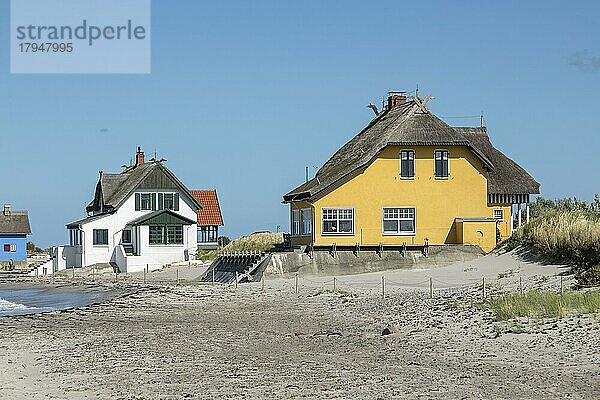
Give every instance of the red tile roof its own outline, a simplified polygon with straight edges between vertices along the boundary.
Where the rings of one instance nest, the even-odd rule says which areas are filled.
[[[191,190],[191,194],[205,207],[197,212],[198,217],[197,220],[199,225],[216,225],[223,226],[223,220],[220,208],[216,190]]]

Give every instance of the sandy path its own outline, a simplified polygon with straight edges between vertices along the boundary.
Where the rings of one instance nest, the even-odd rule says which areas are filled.
[[[267,281],[265,293],[260,291],[260,284],[240,285],[239,289],[207,286],[179,286],[146,289],[132,296],[77,310],[41,315],[0,319],[0,341],[3,345],[0,367],[2,371],[0,397],[19,399],[67,399],[296,398],[347,399],[434,398],[596,398],[600,395],[600,357],[597,353],[600,337],[597,319],[580,317],[526,324],[527,334],[498,334],[489,312],[456,305],[480,296],[479,291],[439,292],[432,301],[425,292],[408,290],[394,292],[384,299],[376,292],[357,297],[319,294],[317,288],[306,287],[298,294],[294,294],[289,279]],[[447,275],[452,268],[459,274],[468,274],[463,267],[453,266],[431,270]],[[522,273],[548,273],[552,270],[532,265]],[[398,333],[381,337],[382,328],[395,325]],[[380,279],[380,275],[371,277],[353,276],[357,282]],[[15,368],[15,364],[24,361],[26,368]]]

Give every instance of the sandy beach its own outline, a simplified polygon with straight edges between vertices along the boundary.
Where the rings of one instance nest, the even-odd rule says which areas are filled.
[[[471,306],[482,297],[476,284],[485,276],[491,284],[489,292],[516,290],[520,278],[529,287],[555,288],[564,266],[543,266],[524,261],[513,254],[493,254],[474,261],[426,270],[402,270],[340,277],[336,282],[339,291],[331,293],[332,277],[299,277],[299,293],[295,293],[295,277],[268,279],[262,292],[260,282],[233,287],[201,286],[184,280],[181,285],[123,284],[130,294],[81,308],[34,315],[0,318],[0,399],[155,399],[266,398],[375,399],[408,398],[597,398],[600,394],[599,321],[593,316],[572,316],[557,320],[520,321],[523,333],[511,333],[510,323],[494,321],[491,311]],[[434,299],[429,298],[427,278],[437,281]],[[384,274],[389,285],[384,299],[379,284]],[[381,336],[387,326],[393,334]]]

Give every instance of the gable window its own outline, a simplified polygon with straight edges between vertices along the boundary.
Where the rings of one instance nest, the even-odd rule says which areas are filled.
[[[164,209],[171,210],[175,209],[174,208],[174,194],[172,193],[164,193],[163,196],[164,205]]]
[[[310,208],[305,208],[307,209],[302,209],[300,210],[301,216],[301,234],[304,235],[308,235],[312,233],[312,213]]]
[[[292,209],[292,224],[291,228],[292,232],[292,235],[299,235],[300,229],[300,210],[296,209]]]
[[[494,219],[498,220],[499,221],[503,221],[504,217],[504,214],[502,209],[494,209]]]
[[[448,178],[449,174],[449,159],[447,150],[437,150],[434,152],[435,158],[435,169],[434,173],[435,177],[439,179],[443,179]]]
[[[414,159],[414,150],[401,150],[401,178],[409,179],[414,178],[415,174]]]
[[[140,194],[140,209],[144,211],[153,209],[152,208],[151,199],[151,194],[149,193],[144,193]]]
[[[94,229],[93,232],[93,245],[108,245],[108,229]]]
[[[415,207],[409,208],[383,208],[383,230],[384,234],[393,235],[411,235],[415,234]]]
[[[351,208],[322,208],[322,232],[325,234],[353,234],[354,222],[354,210]]]

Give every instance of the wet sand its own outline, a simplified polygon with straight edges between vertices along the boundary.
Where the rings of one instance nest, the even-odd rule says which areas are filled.
[[[264,293],[259,283],[230,288],[192,285],[141,288],[139,292],[98,304],[67,311],[0,319],[0,397],[15,399],[125,399],[298,398],[343,399],[440,398],[598,398],[600,394],[600,323],[593,317],[571,317],[556,321],[521,321],[526,333],[508,333],[509,324],[495,322],[490,312],[468,305],[479,300],[482,293],[474,287],[436,292],[436,297],[430,300],[427,291],[398,287],[382,299],[380,290],[353,290],[351,286],[370,282],[367,274],[344,278],[348,287],[334,295],[318,287],[330,284],[304,280],[298,295],[293,291],[294,279],[267,280]],[[517,266],[512,260],[509,265],[499,265],[500,270],[522,268],[527,277],[535,277],[534,271],[551,276],[557,271],[532,265]],[[449,274],[446,279],[459,277],[448,272],[453,268],[459,276],[490,263],[484,259],[479,266],[442,268],[435,272]],[[382,330],[389,326],[394,333],[383,337]],[[403,279],[395,271],[393,280]],[[518,273],[503,279],[514,280]]]

